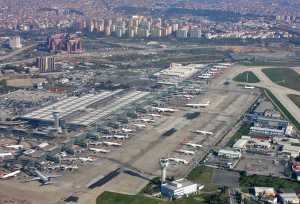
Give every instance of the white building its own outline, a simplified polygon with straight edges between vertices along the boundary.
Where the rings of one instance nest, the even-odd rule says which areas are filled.
[[[190,38],[201,38],[202,36],[202,32],[199,28],[194,28],[196,29],[192,29],[190,32]]]
[[[22,46],[20,36],[13,36],[15,37],[11,37],[9,40],[9,47],[12,49],[17,49],[22,48]]]
[[[299,204],[300,202],[300,201],[297,195],[295,194],[297,193],[280,193],[279,195],[279,199],[280,203],[285,204]]]
[[[183,178],[183,179],[176,180],[172,182],[166,183],[161,185],[161,191],[162,195],[163,195],[170,198],[178,198],[189,195],[190,194],[196,193],[200,190],[204,188],[204,185],[199,185],[191,182]]]
[[[222,149],[218,151],[218,156],[221,157],[233,159],[237,159],[241,157],[241,153],[240,151],[232,150],[228,150]]]
[[[176,31],[176,37],[179,38],[187,38],[188,36],[188,29],[185,29],[183,28]]]
[[[154,74],[156,76],[162,81],[166,81],[175,83],[178,82],[179,82],[190,77],[199,71],[199,69],[203,68],[206,65],[198,64],[194,64],[184,65],[176,63],[171,63],[169,68],[163,70],[159,72]]]
[[[270,204],[277,204],[277,200],[276,193],[274,189],[275,188],[269,187],[254,187],[254,195],[262,201],[263,201]]]

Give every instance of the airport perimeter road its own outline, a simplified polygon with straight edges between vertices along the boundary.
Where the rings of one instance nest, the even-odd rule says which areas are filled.
[[[252,83],[248,85],[250,85],[269,89],[272,93],[285,107],[293,116],[300,124],[300,110],[293,102],[288,96],[290,94],[300,95],[300,92],[286,87],[284,87],[272,82],[262,71],[262,69],[267,68],[271,68],[269,67],[253,67],[235,66],[236,71],[234,76],[232,76],[232,78],[238,74],[243,72],[246,71],[251,71],[260,79],[260,83]],[[237,83],[241,84],[240,82]]]

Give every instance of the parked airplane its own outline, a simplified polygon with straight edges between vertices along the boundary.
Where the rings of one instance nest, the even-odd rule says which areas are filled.
[[[114,135],[114,138],[117,139],[127,139],[130,137],[127,135]]]
[[[145,122],[149,122],[150,123],[155,121],[153,119],[143,118],[138,120],[141,120],[139,121]]]
[[[193,143],[183,143],[184,145],[189,146],[195,148],[199,148],[204,147],[202,145]]]
[[[71,170],[78,169],[80,168],[76,165],[62,165],[59,167],[63,170]]]
[[[89,150],[94,152],[101,153],[109,153],[110,151],[110,150],[95,148],[89,148]]]
[[[221,71],[217,68],[212,68],[210,70],[215,72],[219,72]]]
[[[54,165],[56,166],[51,166],[47,169],[52,169],[53,170],[57,169],[62,170],[71,170],[80,168],[76,165]]]
[[[45,175],[40,172],[41,171],[35,170],[34,172],[36,176],[36,177],[33,178],[28,181],[33,181],[37,180],[41,182],[43,185],[47,185],[52,183],[51,180],[53,178],[55,178],[60,176],[62,175]]]
[[[197,130],[194,132],[206,135],[213,135],[213,132],[205,131],[201,130]]]
[[[172,113],[178,111],[176,109],[168,108],[153,107],[153,109],[159,112],[168,112]]]
[[[12,172],[4,175],[0,177],[2,179],[7,179],[11,177],[13,177],[20,173],[22,171],[18,170],[13,172]]]
[[[157,114],[148,114],[149,116],[156,117],[161,117],[161,115]]]
[[[176,150],[177,153],[181,153],[189,155],[193,155],[196,153],[194,151],[186,150],[182,149]]]
[[[133,130],[125,128],[122,128],[121,131],[125,133],[129,133],[133,132]]]
[[[6,153],[0,153],[0,157],[3,158],[8,156],[12,156],[12,153],[8,152]]]
[[[103,144],[102,142],[89,142],[88,144],[92,146],[97,146]]]
[[[121,143],[117,143],[113,142],[104,141],[103,144],[109,146],[122,146],[122,144]]]
[[[84,162],[92,162],[96,160],[96,158],[90,157],[79,157],[78,159]]]
[[[191,95],[183,95],[184,98],[188,99],[188,100],[193,98],[195,96]]]
[[[254,88],[256,87],[252,86],[245,85],[244,88],[247,89],[256,89]]]
[[[178,158],[168,158],[169,161],[172,161],[178,163],[184,164],[188,164],[189,162],[186,160]]]
[[[23,145],[8,145],[4,147],[7,147],[5,148],[18,149],[16,150],[21,149],[23,148]]]
[[[198,77],[198,78],[203,79],[211,79],[213,77],[209,76],[201,75],[199,76]]]
[[[191,107],[196,108],[202,107],[202,108],[206,107],[210,105],[210,101],[208,101],[205,103],[191,104],[193,103],[186,104],[187,107]]]
[[[145,128],[147,126],[143,124],[132,124],[135,126],[139,128]]]
[[[104,135],[106,136],[102,136],[101,138],[106,139],[113,139],[115,137],[112,135]]]

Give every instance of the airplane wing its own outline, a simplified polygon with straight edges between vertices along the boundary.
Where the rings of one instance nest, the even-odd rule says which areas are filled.
[[[27,182],[40,180],[40,177],[34,177],[26,181]]]

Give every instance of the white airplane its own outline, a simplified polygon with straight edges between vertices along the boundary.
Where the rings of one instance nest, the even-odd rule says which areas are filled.
[[[168,158],[169,161],[172,161],[178,163],[187,164],[190,163],[186,160],[178,158]]]
[[[0,178],[3,179],[7,179],[11,177],[13,177],[20,173],[22,171],[18,170],[4,175],[1,177]]]
[[[84,162],[92,162],[96,160],[96,158],[88,157],[79,157],[78,159]]]
[[[125,128],[122,128],[121,131],[125,133],[129,133],[133,132],[133,130]]]
[[[97,146],[102,144],[102,142],[91,142],[87,144],[94,146]]]
[[[101,138],[106,139],[113,139],[115,137],[112,135],[104,135],[106,136],[102,136]]]
[[[196,130],[195,132],[200,134],[207,135],[213,135],[213,132],[206,131],[200,130]]]
[[[110,151],[110,150],[95,148],[89,148],[89,150],[97,153],[109,153]]]
[[[157,114],[148,114],[149,116],[156,117],[161,117],[161,115]]]
[[[104,141],[103,144],[109,146],[122,146],[122,144],[121,143],[117,143],[113,142]]]
[[[33,181],[37,180],[41,182],[44,186],[45,185],[51,184],[51,178],[55,178],[60,176],[62,175],[45,175],[40,172],[41,171],[35,170],[34,172],[36,175],[37,176],[28,181]]]
[[[183,143],[184,145],[189,146],[195,148],[202,148],[203,146],[199,144],[191,143]]]
[[[66,170],[71,169],[69,170],[78,169],[80,168],[76,165],[62,165],[59,167],[63,170]]]
[[[142,119],[138,119],[143,122],[147,122],[151,123],[155,121],[153,119],[143,118]]]
[[[177,153],[181,153],[189,155],[193,155],[196,153],[194,151],[186,150],[182,149],[176,150]]]
[[[212,74],[208,72],[206,73],[201,74],[201,76],[212,76]]]
[[[207,76],[201,75],[202,76],[198,76],[198,78],[203,79],[211,79],[212,77],[211,76]]]
[[[13,149],[19,150],[17,149],[22,149],[23,147],[23,145],[8,145],[4,147],[8,148]]]
[[[135,126],[139,128],[145,128],[147,126],[143,124],[132,124]]]
[[[191,95],[183,95],[183,97],[185,97],[187,99],[191,99],[195,96]]]
[[[153,107],[153,109],[159,112],[168,112],[172,113],[178,111],[176,109],[168,108]]]
[[[213,68],[209,69],[212,71],[219,72],[221,71],[217,68]]]
[[[0,157],[3,158],[8,156],[12,156],[13,154],[9,152],[7,153],[0,153]]]
[[[206,107],[210,105],[210,101],[205,102],[207,103],[200,103],[196,104],[190,103],[186,104],[187,107],[197,108],[201,107],[199,108],[204,107]]]
[[[252,86],[245,85],[244,88],[247,89],[256,89],[254,88],[256,87]]]
[[[117,139],[127,139],[130,137],[127,135],[114,135],[114,138]]]

